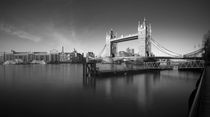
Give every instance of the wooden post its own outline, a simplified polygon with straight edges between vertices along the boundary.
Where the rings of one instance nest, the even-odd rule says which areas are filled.
[[[86,58],[83,57],[83,63],[82,61],[83,65],[83,78],[86,78],[87,76],[87,67]]]
[[[6,53],[4,52],[3,58],[3,62],[7,61],[6,60]]]
[[[94,60],[91,64],[92,73],[91,73],[94,78],[96,75],[96,71],[97,73],[96,68],[96,62]]]
[[[88,55],[85,59],[85,57],[83,57],[83,76],[84,78],[89,77],[94,77],[95,76],[97,72],[96,67],[96,62],[94,61],[89,60]]]

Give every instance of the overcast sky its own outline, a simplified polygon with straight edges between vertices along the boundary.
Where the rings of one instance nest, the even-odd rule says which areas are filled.
[[[85,52],[92,51],[98,54],[105,44],[105,33],[112,29],[117,32],[118,36],[122,35],[137,33],[137,28],[138,20],[142,21],[145,16],[152,25],[152,34],[153,38],[168,49],[181,54],[190,52],[198,48],[202,41],[203,36],[210,28],[210,9],[208,0],[128,0],[0,0],[0,52],[9,51],[12,49],[19,51],[48,51],[54,49],[61,51],[61,46],[63,45],[66,51],[72,51],[74,47],[80,52]],[[119,44],[119,50],[124,50],[128,47],[137,49],[134,51],[137,52],[138,45],[137,41],[128,42]],[[155,47],[151,49],[156,55],[159,54]]]

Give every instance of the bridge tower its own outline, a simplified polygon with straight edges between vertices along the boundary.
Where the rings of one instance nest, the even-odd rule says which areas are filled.
[[[116,35],[115,35],[113,30],[112,30],[107,34],[106,35],[106,41],[107,53],[106,54],[110,57],[115,57],[117,54],[117,43],[111,43],[111,41],[109,40],[116,38]]]
[[[142,56],[146,57],[151,56],[152,56],[151,49],[151,40],[150,42],[151,36],[151,32],[152,34],[151,28],[151,24],[148,23],[144,17],[144,20],[142,24],[141,24],[139,20],[138,25],[138,32],[139,48],[139,55]]]

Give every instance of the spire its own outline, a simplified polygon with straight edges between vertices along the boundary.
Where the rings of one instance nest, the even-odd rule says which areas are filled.
[[[143,25],[145,28],[146,24],[146,18],[144,17]]]
[[[77,53],[76,49],[74,47],[74,52]]]
[[[140,31],[141,27],[141,23],[142,22],[138,21],[138,31]]]
[[[114,32],[113,29],[111,29],[110,34],[111,39],[115,38]]]
[[[142,22],[138,21],[138,27],[140,27],[141,23]]]
[[[151,22],[149,25],[150,32],[150,36],[152,32],[151,26]]]
[[[64,47],[62,45],[62,53],[64,53]]]
[[[110,38],[110,33],[108,32],[106,32],[106,41],[109,42]]]

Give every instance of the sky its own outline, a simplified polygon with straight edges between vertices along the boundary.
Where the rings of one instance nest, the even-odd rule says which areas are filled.
[[[167,49],[182,54],[191,52],[199,48],[202,42],[203,36],[210,28],[210,9],[208,0],[0,0],[0,52],[4,51],[8,52],[12,49],[18,51],[46,51],[48,52],[53,49],[61,50],[63,45],[66,51],[73,51],[74,47],[78,52],[85,53],[91,51],[97,54],[104,48],[106,33],[112,29],[116,32],[118,36],[137,33],[137,27],[138,21],[143,21],[144,17],[152,24],[152,37]],[[118,43],[118,50],[126,50],[127,47],[134,48],[137,54],[138,42],[136,41],[132,41],[130,42]],[[160,52],[154,47],[152,47],[152,52],[157,55],[165,55]]]

